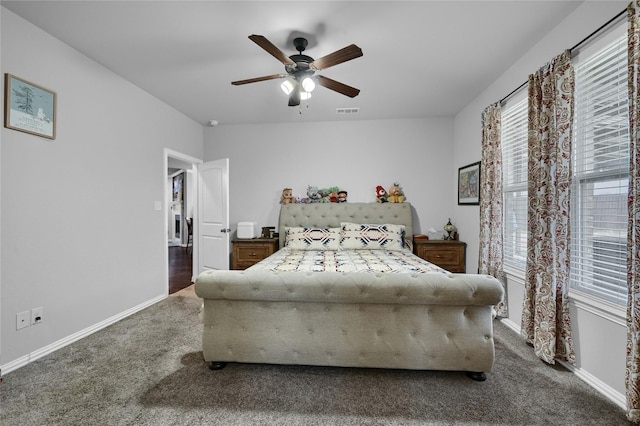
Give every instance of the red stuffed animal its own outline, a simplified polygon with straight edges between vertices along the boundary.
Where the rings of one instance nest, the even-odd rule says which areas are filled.
[[[388,202],[388,195],[386,190],[381,186],[377,186],[376,188],[376,192],[377,202],[380,203],[384,203]]]

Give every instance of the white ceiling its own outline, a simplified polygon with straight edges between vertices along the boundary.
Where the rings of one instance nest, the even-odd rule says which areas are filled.
[[[197,121],[205,125],[212,119],[224,124],[322,121],[352,119],[362,120],[454,115],[477,96],[540,39],[578,6],[580,1],[311,1],[33,1],[3,1],[2,5]],[[310,42],[305,54],[317,59],[353,43],[363,50],[364,56],[317,73],[362,90],[356,98],[350,98],[322,87],[317,87],[312,98],[300,108],[287,106],[288,98],[280,89],[280,80],[271,80],[234,87],[229,82],[284,72],[284,66],[248,38],[252,34],[262,34],[288,55],[297,53],[290,41],[296,35],[306,36]],[[359,115],[337,116],[336,108],[360,108]]]

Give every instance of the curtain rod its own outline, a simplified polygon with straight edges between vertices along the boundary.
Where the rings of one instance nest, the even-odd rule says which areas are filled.
[[[606,28],[628,11],[626,8],[620,12],[597,29],[587,36],[580,41],[569,50],[572,52],[577,49],[586,42],[594,36]],[[529,83],[526,81],[501,99],[498,103],[502,104],[513,95],[518,92]]]

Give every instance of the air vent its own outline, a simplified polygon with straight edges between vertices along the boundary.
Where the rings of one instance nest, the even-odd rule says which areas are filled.
[[[359,114],[359,108],[337,108],[335,112],[339,115],[344,115]]]

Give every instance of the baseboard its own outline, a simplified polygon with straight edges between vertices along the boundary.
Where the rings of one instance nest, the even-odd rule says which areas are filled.
[[[516,333],[519,335],[521,330],[520,325],[517,324],[512,321],[508,318],[500,318],[499,321],[506,326],[511,329]]]
[[[125,311],[120,313],[71,335],[57,341],[49,345],[45,346],[6,364],[0,366],[0,370],[5,375],[10,372],[22,367],[34,361],[68,345],[92,334],[133,314],[146,308],[166,298],[166,294],[156,297]]]
[[[588,372],[580,368],[578,368],[568,363],[558,360],[559,363],[592,387],[601,394],[624,410],[626,410],[626,396],[615,390]],[[512,321],[508,318],[501,318],[500,321],[506,326],[518,334],[520,334],[521,328],[520,326]]]
[[[558,362],[577,376],[624,410],[626,410],[626,396],[615,390],[608,385],[586,371],[571,365],[563,361],[558,361]]]

